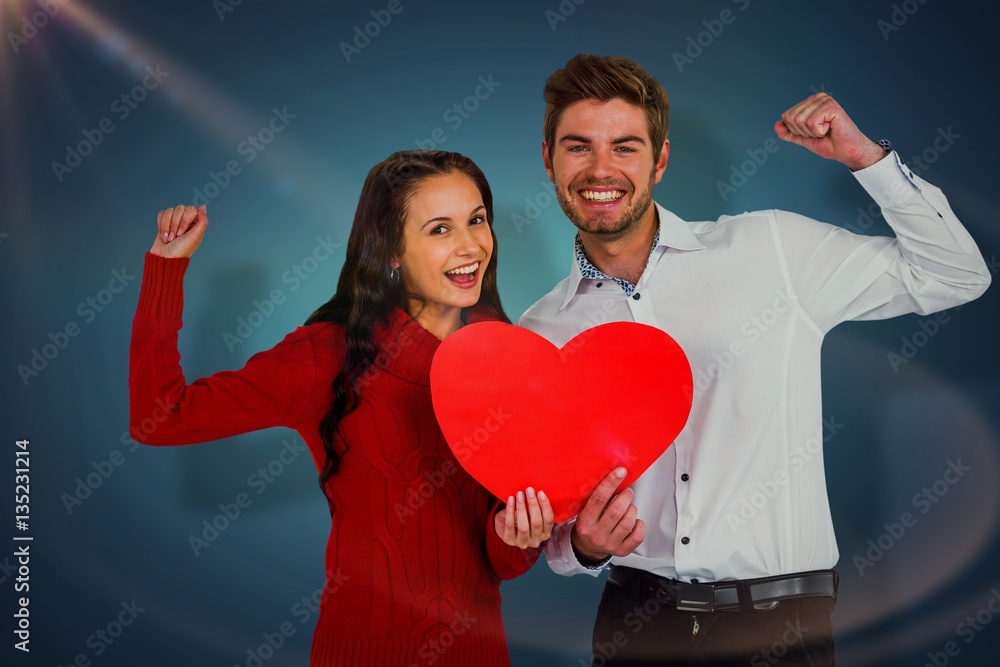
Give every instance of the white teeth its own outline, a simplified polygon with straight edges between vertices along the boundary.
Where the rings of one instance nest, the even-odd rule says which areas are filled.
[[[580,193],[585,199],[597,201],[614,201],[624,196],[624,191],[596,191],[584,190]]]
[[[465,267],[458,268],[445,272],[448,274],[467,274],[475,272],[479,267],[479,263],[477,262],[473,264]]]

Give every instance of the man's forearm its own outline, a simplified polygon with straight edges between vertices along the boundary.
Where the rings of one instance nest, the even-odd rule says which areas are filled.
[[[967,302],[979,296],[991,282],[990,271],[975,242],[954,213],[941,190],[916,175],[901,161],[896,153],[890,153],[885,159],[853,174],[882,209],[886,221],[896,234],[901,253],[909,265],[910,292],[922,307],[920,312],[926,314]]]

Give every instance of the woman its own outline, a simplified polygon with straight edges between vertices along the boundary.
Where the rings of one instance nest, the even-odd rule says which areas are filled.
[[[471,160],[456,153],[414,150],[395,153],[370,171],[362,189],[336,293],[302,325],[269,350],[253,355],[239,372],[221,372],[185,386],[176,346],[183,305],[182,278],[208,224],[205,207],[165,209],[158,216],[159,233],[146,258],[130,350],[130,431],[137,440],[156,445],[189,444],[279,425],[297,429],[312,453],[331,512],[332,526],[326,552],[327,579],[312,647],[310,665],[509,665],[500,609],[499,580],[518,576],[532,566],[552,528],[552,512],[544,493],[528,489],[502,504],[459,467],[434,418],[429,387],[429,364],[440,341],[466,323],[482,320],[507,321],[496,288],[496,240],[492,230],[492,194],[483,174]],[[144,419],[169,407],[167,419],[146,436],[140,428]]]

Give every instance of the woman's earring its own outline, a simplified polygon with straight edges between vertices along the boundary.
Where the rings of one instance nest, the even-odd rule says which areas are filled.
[[[400,277],[398,269],[395,267],[390,267],[388,278],[389,282],[391,286],[398,286]]]

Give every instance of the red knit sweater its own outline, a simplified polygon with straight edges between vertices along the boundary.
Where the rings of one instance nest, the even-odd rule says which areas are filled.
[[[398,308],[388,324],[375,331],[381,353],[373,370],[363,377],[360,408],[342,420],[341,467],[328,486],[335,507],[326,553],[326,583],[312,645],[311,666],[509,666],[500,607],[499,583],[526,572],[538,557],[538,550],[509,547],[497,537],[492,520],[500,502],[464,472],[445,442],[434,417],[429,390],[429,366],[440,341]],[[327,323],[297,327],[272,349],[254,354],[240,371],[226,371],[185,384],[177,344],[183,305],[182,279],[190,260],[162,258],[147,252],[130,347],[130,433],[137,441],[152,445],[178,445],[208,441],[275,426],[290,427],[302,435],[319,469],[325,457],[318,428],[332,400],[332,382],[345,357],[343,326]],[[155,430],[142,425],[156,414]]]

